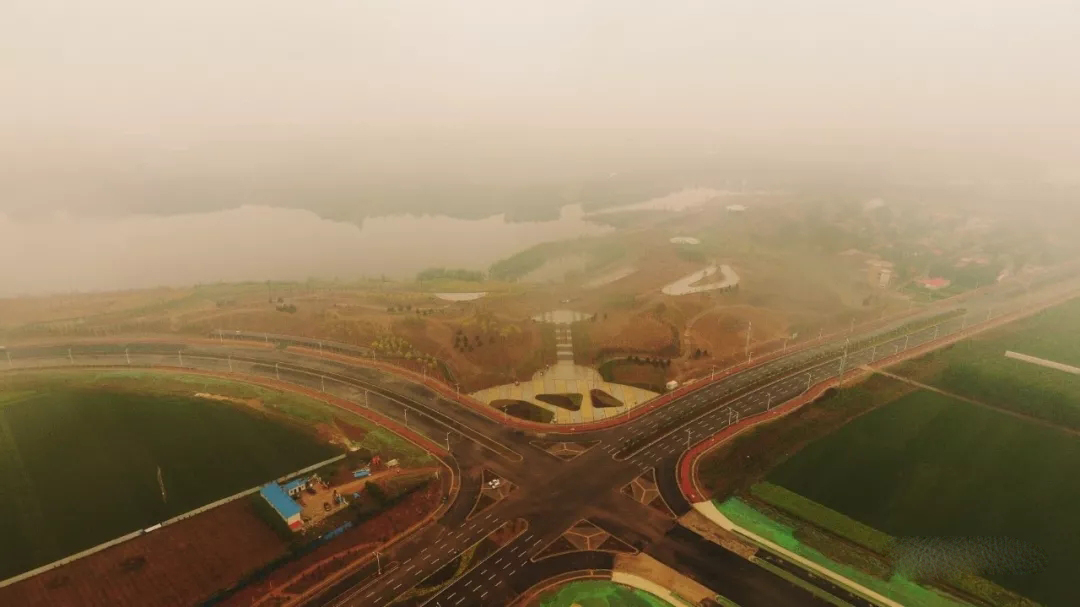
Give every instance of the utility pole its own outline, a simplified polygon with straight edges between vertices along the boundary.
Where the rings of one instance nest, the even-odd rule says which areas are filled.
[[[182,368],[184,366],[182,356],[182,352],[178,350],[178,354],[179,366]]]
[[[376,550],[375,555],[377,562],[377,575],[381,575],[381,563],[378,551],[377,552]]]
[[[9,368],[13,367],[12,366],[12,363],[10,353],[10,351],[6,350],[5,351]]]
[[[228,358],[227,359],[230,373],[233,372],[233,369],[231,361],[231,355],[226,357]]]
[[[910,337],[910,333],[909,333],[905,335],[905,338],[904,351],[908,350]]]
[[[688,451],[691,447],[691,429],[687,428],[687,449]]]
[[[125,355],[126,361],[129,366],[131,365],[131,362],[129,353],[128,348],[125,348]],[[9,367],[10,365],[10,354],[9,356]]]
[[[266,333],[264,333],[264,342],[267,343],[268,343],[268,334]]]
[[[404,423],[407,428],[408,425],[408,419],[407,417],[408,409],[406,406],[404,409],[403,407],[404,415]]]
[[[275,376],[278,381],[280,381],[279,364],[280,363],[275,362]]]
[[[807,386],[806,390],[808,391],[811,389],[812,381],[812,373],[808,372],[808,377]]]
[[[750,359],[750,352],[749,348],[751,339],[752,329],[752,322],[748,321],[747,339],[746,340],[745,350],[747,355],[748,363]]]
[[[71,348],[68,349],[69,360],[72,365],[74,365],[74,362],[72,354]]]
[[[839,381],[839,386],[842,387],[843,383],[844,368],[846,363],[846,359],[847,353],[848,342],[845,342],[844,351],[841,359],[840,370],[838,377]]]
[[[769,411],[771,408],[771,404],[772,396],[771,391],[768,395],[767,407],[766,411]]]
[[[222,330],[220,329],[218,330],[219,338],[219,343],[223,343],[223,337]]]
[[[448,452],[452,451],[451,450],[450,443],[450,434],[451,433],[447,432],[446,437],[446,447]]]
[[[325,376],[320,376],[321,386],[321,390],[324,394],[326,392],[325,387]]]

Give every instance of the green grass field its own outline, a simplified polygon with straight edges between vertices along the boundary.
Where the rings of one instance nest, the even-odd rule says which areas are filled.
[[[1005,357],[1004,352],[1008,350],[1080,367],[1080,313],[1080,300],[1074,300],[1025,319],[897,366],[894,372],[963,396],[1075,429],[1080,429],[1080,376]]]
[[[0,576],[5,578],[182,513],[336,455],[339,451],[298,427],[237,406],[190,396],[201,389],[220,394],[260,396],[268,406],[301,407],[302,398],[220,380],[174,376],[73,373],[6,376],[0,390]],[[167,496],[164,502],[156,475],[160,466]]]
[[[858,418],[832,434],[805,447],[770,473],[767,480],[893,537],[998,538],[1036,548],[1045,555],[1045,567],[1034,573],[995,572],[986,576],[996,583],[1047,605],[1075,605],[1076,592],[1073,577],[1080,558],[1080,520],[1074,515],[1080,500],[1080,484],[1074,481],[1080,470],[1080,440],[1064,432],[1017,419],[1007,415],[930,392],[911,393]],[[1013,555],[1004,553],[996,556],[1006,560]]]
[[[637,589],[625,587],[606,580],[585,580],[572,582],[547,595],[542,596],[538,604],[542,607],[572,607],[576,605],[583,607],[671,607],[670,604],[653,595]]]

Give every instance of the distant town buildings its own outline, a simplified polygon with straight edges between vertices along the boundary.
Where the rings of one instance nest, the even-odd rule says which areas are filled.
[[[738,204],[727,205],[726,210],[729,212],[740,213],[746,211],[747,207],[743,205]]]

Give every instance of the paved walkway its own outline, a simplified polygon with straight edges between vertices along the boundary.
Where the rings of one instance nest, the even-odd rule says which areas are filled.
[[[590,315],[570,310],[556,310],[536,316],[534,320],[554,323],[556,336],[556,364],[538,372],[528,382],[501,385],[475,392],[471,396],[484,403],[502,399],[520,400],[532,403],[554,413],[556,424],[576,424],[615,417],[655,397],[657,393],[639,388],[605,381],[597,371],[591,368],[574,364],[572,323],[588,319]],[[536,396],[543,394],[582,394],[582,404],[579,411],[571,411],[538,400]],[[619,407],[594,407],[589,391],[598,388],[624,403]]]

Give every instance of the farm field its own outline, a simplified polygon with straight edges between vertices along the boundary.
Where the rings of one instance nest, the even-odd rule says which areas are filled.
[[[1021,420],[1000,412],[931,392],[915,391],[865,414],[831,434],[806,446],[769,473],[768,481],[871,528],[852,528],[848,539],[863,545],[877,543],[873,529],[896,538],[939,538],[960,543],[966,540],[993,538],[999,550],[990,554],[998,569],[987,572],[988,580],[1049,606],[1074,604],[1073,565],[1080,560],[1080,525],[1074,515],[1076,503],[1080,502],[1080,486],[1073,481],[1080,470],[1080,439],[1062,431]]]
[[[535,604],[538,607],[571,607],[578,606],[601,607],[670,607],[670,604],[653,595],[637,589],[627,587],[604,580],[584,580],[569,583],[541,596]]]
[[[895,367],[893,372],[956,394],[1074,429],[1080,431],[1080,376],[1030,363],[1005,357],[1004,353],[1008,350],[1075,366],[1080,364],[1080,343],[1075,339],[1080,330],[1080,300],[1074,300],[1022,320]]]
[[[284,414],[307,405],[304,398],[214,379],[184,381],[172,375],[89,373],[30,373],[4,377],[0,386],[0,483],[7,497],[0,501],[0,578],[5,578],[169,518],[338,454],[340,450],[299,422],[290,424]],[[222,394],[239,393],[256,399],[251,407],[195,397],[194,392],[208,391]],[[310,401],[313,410],[322,405]]]
[[[221,589],[235,584],[251,571],[285,555],[288,544],[254,512],[251,499],[241,499],[115,546],[47,572],[0,589],[0,604],[27,607],[51,607],[61,605],[136,607],[197,604]]]

